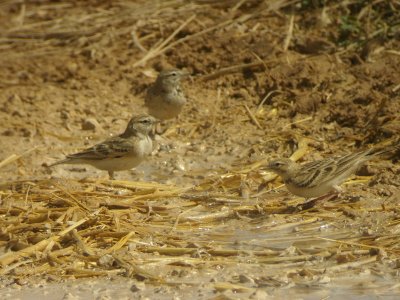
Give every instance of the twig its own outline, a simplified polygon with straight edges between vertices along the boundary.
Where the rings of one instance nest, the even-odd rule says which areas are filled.
[[[267,64],[263,61],[259,55],[258,55],[253,51],[251,51],[251,54],[260,62],[262,62],[265,68],[266,70],[267,68]]]
[[[202,206],[200,205],[196,205],[198,206],[195,206],[184,211],[178,215],[171,230],[172,231],[176,230],[176,228],[180,220],[183,215],[188,213],[189,212],[198,208]]]
[[[136,32],[136,30],[132,30],[131,33],[132,40],[136,47],[140,50],[145,53],[149,52],[148,51],[140,42]]]
[[[313,117],[308,117],[297,121],[286,124],[283,128],[284,129],[292,125],[308,121],[313,119]]]
[[[89,208],[82,203],[75,197],[65,189],[60,186],[61,185],[56,184],[54,185],[58,188],[73,200],[74,203],[83,210],[87,212],[91,211],[90,210]]]
[[[0,162],[0,169],[8,164],[13,162],[28,154],[33,151],[37,149],[39,147],[35,147],[33,148],[28,150],[19,155],[13,154],[11,155],[7,158]]]
[[[290,44],[291,40],[293,36],[294,19],[294,15],[292,15],[290,20],[288,32],[286,38],[285,37],[283,48],[284,52],[286,52],[287,51]]]
[[[394,93],[396,93],[400,88],[400,84],[399,84],[393,88],[392,91]]]
[[[225,21],[219,24],[203,30],[197,33],[187,36],[176,41],[172,42],[167,46],[167,43],[185,26],[196,17],[194,15],[185,22],[168,38],[159,46],[155,50],[150,49],[148,53],[140,60],[133,65],[133,67],[139,66],[144,63],[148,60],[157,56],[180,44],[189,40],[226,26],[227,26],[236,22],[244,22],[255,16],[259,14],[260,12],[253,15],[247,15],[239,17],[240,18]]]
[[[350,242],[339,240],[322,237],[316,237],[319,239],[323,240],[337,243],[345,245],[355,246],[367,248],[372,249],[383,249],[386,251],[391,251],[391,250],[386,248],[386,249],[382,247],[369,245],[352,242]]]
[[[385,50],[386,53],[392,54],[400,56],[400,51],[392,50]]]
[[[32,255],[36,255],[38,251],[41,251],[46,248],[49,243],[53,241],[57,241],[71,231],[76,228],[88,221],[89,220],[88,216],[75,223],[66,229],[60,232],[59,233],[41,241],[36,244],[18,251],[16,252],[8,252],[0,256],[0,265],[5,266],[19,259],[24,257],[28,257]]]
[[[263,99],[258,106],[256,112],[259,112],[261,108],[264,104],[267,99],[274,93],[280,93],[283,91],[277,90],[272,90],[274,91],[270,91]]]
[[[143,58],[136,62],[133,66],[134,67],[138,67],[136,66],[142,65],[149,60],[165,52],[165,51],[170,48],[166,46],[180,31],[196,17],[196,15],[193,15],[190,17],[182,24],[168,37],[159,45],[155,47],[150,49]]]
[[[120,249],[128,242],[131,237],[135,235],[135,231],[131,231],[123,237],[115,244],[104,252],[103,255],[105,254],[109,254],[115,252]]]
[[[357,267],[359,267],[366,264],[372,263],[377,261],[377,255],[370,257],[363,260],[360,260],[352,262],[341,264],[326,268],[320,269],[318,270],[323,270],[325,273],[327,270],[332,271],[336,271],[347,270],[351,268],[353,269]]]
[[[231,13],[235,13],[237,9],[238,10],[240,7],[241,6],[248,0],[239,0],[237,4],[230,10]]]
[[[89,247],[86,244],[82,239],[82,238],[79,234],[76,229],[73,229],[72,232],[72,234],[76,241],[79,248],[81,248],[84,253],[91,256],[95,255],[94,251]]]
[[[259,129],[263,129],[263,128],[258,121],[254,115],[245,103],[244,106],[251,119]]]

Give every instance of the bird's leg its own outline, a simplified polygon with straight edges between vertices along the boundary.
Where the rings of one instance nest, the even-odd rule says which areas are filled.
[[[315,205],[318,198],[307,198],[305,202],[297,205],[296,208],[297,211],[301,211],[312,208]]]
[[[110,181],[111,180],[115,180],[114,173],[114,171],[108,171]]]

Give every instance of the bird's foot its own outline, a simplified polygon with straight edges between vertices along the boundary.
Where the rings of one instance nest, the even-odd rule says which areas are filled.
[[[111,180],[115,180],[114,173],[113,171],[108,171],[109,179]]]

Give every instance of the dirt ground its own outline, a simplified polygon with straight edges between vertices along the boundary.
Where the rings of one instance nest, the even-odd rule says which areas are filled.
[[[370,162],[349,182],[340,198],[295,214],[286,209],[304,201],[289,194],[279,181],[261,167],[269,159],[294,155],[302,162],[390,143],[400,136],[400,3],[396,1],[265,1],[258,0],[184,1],[30,1],[5,0],[0,2],[0,134],[1,138],[0,161],[12,160],[0,167],[1,254],[11,251],[16,240],[28,246],[35,243],[27,238],[22,230],[9,230],[16,206],[26,213],[42,199],[44,190],[53,193],[59,184],[80,199],[78,190],[102,190],[104,197],[95,201],[118,201],[118,195],[136,195],[128,187],[119,194],[118,188],[106,183],[106,173],[87,166],[60,166],[50,169],[46,165],[122,131],[133,113],[144,112],[144,93],[162,68],[174,67],[188,70],[193,76],[182,84],[189,101],[179,119],[170,121],[156,153],[134,170],[117,173],[117,179],[123,182],[153,182],[183,189],[172,197],[158,197],[154,210],[138,211],[140,218],[120,231],[137,230],[134,240],[124,247],[145,271],[154,275],[127,276],[98,263],[98,269],[107,269],[106,273],[78,275],[64,270],[28,272],[29,267],[38,268],[38,260],[16,266],[2,265],[0,282],[2,299],[110,299],[248,299],[290,298],[295,299],[374,299],[379,296],[394,300],[399,293],[400,247],[398,237],[400,230],[400,151],[394,152]],[[196,252],[163,253],[163,248],[197,248]],[[152,223],[160,225],[156,230],[142,231]],[[155,198],[144,198],[143,204],[156,202]],[[269,251],[277,254],[272,258],[262,256]],[[94,200],[88,196],[85,201],[95,207]],[[176,232],[169,236],[166,230],[172,227]],[[47,221],[37,222],[46,227]]]

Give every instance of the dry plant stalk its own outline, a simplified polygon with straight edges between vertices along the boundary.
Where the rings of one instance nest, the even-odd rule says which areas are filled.
[[[19,155],[15,154],[13,154],[8,157],[2,161],[0,161],[0,168],[1,168],[23,157],[36,150],[39,147],[35,147],[33,148],[28,150]]]

